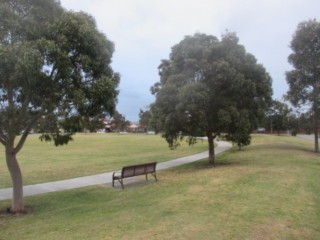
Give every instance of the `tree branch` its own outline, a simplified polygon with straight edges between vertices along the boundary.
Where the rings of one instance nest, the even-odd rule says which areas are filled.
[[[16,154],[17,153],[22,149],[22,148],[26,140],[28,135],[29,135],[29,133],[34,125],[44,114],[43,112],[39,112],[30,122],[22,135],[22,136],[19,141],[17,145],[14,150]]]
[[[50,75],[50,79],[52,79],[53,75],[56,70],[56,67],[52,67],[52,69]],[[57,74],[56,73],[56,75],[57,75]]]
[[[5,146],[7,142],[7,138],[5,134],[3,132],[1,128],[0,130],[0,142]]]

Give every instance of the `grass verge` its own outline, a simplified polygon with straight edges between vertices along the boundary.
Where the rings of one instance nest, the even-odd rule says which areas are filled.
[[[140,185],[132,185],[124,190],[112,188],[102,185],[26,198],[26,203],[32,211],[28,214],[21,216],[0,215],[0,239],[108,239],[293,239],[320,239],[320,163],[319,154],[313,153],[313,143],[296,138],[258,135],[253,137],[253,144],[242,151],[233,149],[218,156],[216,167],[209,166],[206,160],[158,172],[159,181]],[[8,205],[9,201],[1,201],[0,210]]]

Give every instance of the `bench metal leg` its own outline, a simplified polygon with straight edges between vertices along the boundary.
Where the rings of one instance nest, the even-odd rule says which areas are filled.
[[[154,172],[155,173],[151,173],[154,177],[157,182],[157,180],[156,173]],[[147,172],[146,177],[146,181],[148,180],[148,176],[147,178],[148,174]]]
[[[123,181],[122,177],[121,179],[117,179],[121,185],[122,189],[124,189]]]
[[[124,189],[123,180],[123,179],[119,180],[120,184],[121,182],[122,189]]]
[[[154,177],[156,181],[158,181],[156,176],[156,172],[152,173],[152,174]]]
[[[117,181],[118,180],[122,187],[122,189],[124,189],[123,180],[124,179],[119,179],[118,177]],[[112,187],[114,187],[114,180],[115,180],[113,177],[112,182]]]

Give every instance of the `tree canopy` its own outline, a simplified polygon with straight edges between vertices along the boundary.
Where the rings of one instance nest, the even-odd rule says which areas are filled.
[[[310,21],[303,22],[299,24],[291,42],[290,46],[293,52],[289,55],[288,60],[294,69],[286,73],[287,81],[289,86],[289,90],[287,94],[287,97],[294,106],[302,106],[300,105],[308,106],[312,116],[315,136],[315,151],[319,152],[318,132],[319,130],[320,102],[320,28],[320,23],[315,20],[308,20]]]
[[[70,12],[63,9],[58,0],[0,0],[0,141],[5,147],[7,165],[12,178],[14,191],[13,200],[11,210],[15,212],[23,211],[22,175],[15,156],[22,148],[29,133],[40,120],[45,122],[41,140],[53,140],[56,145],[67,144],[73,133],[82,117],[90,117],[101,113],[112,114],[115,110],[115,104],[118,93],[119,75],[113,71],[110,65],[112,55],[114,51],[114,44],[107,39],[105,35],[97,30],[95,19],[83,12]],[[16,135],[23,133],[16,144]]]
[[[160,81],[151,86],[151,92],[155,95],[156,99],[151,108],[155,130],[162,134],[172,148],[179,146],[179,141],[187,137],[190,144],[195,143],[198,136],[204,136],[208,137],[209,153],[209,162],[214,163],[214,149],[213,140],[222,133],[228,133],[236,143],[245,145],[249,143],[248,135],[256,126],[259,119],[263,116],[271,101],[272,90],[270,77],[263,66],[259,64],[253,55],[246,52],[244,46],[240,45],[237,36],[233,33],[225,33],[220,40],[214,36],[197,33],[192,36],[187,36],[179,43],[173,47],[169,59],[162,61],[159,68]]]

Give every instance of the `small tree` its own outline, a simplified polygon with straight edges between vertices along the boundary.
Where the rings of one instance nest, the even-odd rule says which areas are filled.
[[[148,132],[149,131],[151,127],[151,123],[152,115],[150,110],[145,110],[144,112],[141,108],[139,114],[139,121],[140,125],[144,130],[144,132]]]
[[[289,118],[291,110],[287,104],[283,102],[281,102],[277,100],[273,100],[270,108],[266,117],[266,122],[269,123],[271,132],[276,131],[279,135],[281,130],[288,130],[289,128]]]
[[[320,62],[320,23],[315,20],[308,20],[310,21],[303,22],[299,24],[291,42],[290,46],[293,52],[288,58],[289,63],[294,67],[294,69],[286,73],[287,81],[289,85],[289,90],[287,94],[287,97],[293,105],[297,107],[302,105],[309,106],[309,110],[312,115],[313,130],[315,134],[315,152],[319,152],[319,142],[318,137],[320,110],[320,68],[319,70]]]
[[[56,146],[66,144],[72,139],[73,132],[80,127],[82,117],[91,117],[103,112],[112,114],[115,108],[119,78],[118,74],[114,73],[110,66],[112,54],[114,50],[113,43],[97,30],[94,18],[82,12],[78,13],[65,11],[57,0],[0,0],[0,7],[0,142],[5,146],[5,157],[12,180],[13,187],[12,212],[20,212],[24,211],[22,174],[17,159],[17,155],[24,145],[30,131],[35,127],[39,127],[43,133],[40,140],[53,141]],[[16,136],[22,132],[21,136],[16,143]]]
[[[230,133],[242,144],[247,143],[247,140],[241,140],[236,133],[246,134],[256,127],[258,119],[262,117],[271,100],[271,79],[262,65],[258,64],[254,56],[246,52],[244,47],[238,44],[238,38],[232,33],[223,34],[221,41],[213,36],[202,34],[197,34],[185,37],[180,43],[174,46],[168,60],[163,60],[159,67],[160,82],[155,83],[151,90],[156,97],[156,101],[151,107],[154,126],[157,132],[161,132],[172,149],[179,145],[179,141],[187,137],[189,144],[194,144],[198,136],[206,136],[208,140],[209,158],[209,163],[214,163],[214,139],[222,133]]]
[[[292,136],[296,136],[301,130],[302,126],[301,118],[300,114],[297,111],[293,110],[292,110],[289,115],[288,118],[288,129],[289,129]]]

